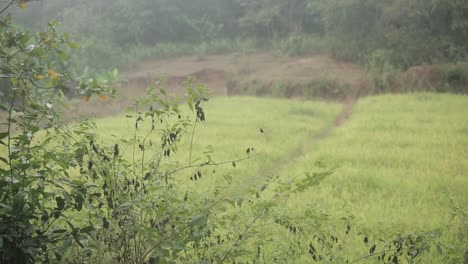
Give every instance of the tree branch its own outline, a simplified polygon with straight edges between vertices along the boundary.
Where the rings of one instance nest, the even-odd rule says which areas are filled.
[[[218,163],[212,162],[214,163],[204,163],[193,165],[182,167],[169,172],[164,175],[167,176],[168,176],[180,171],[192,168],[202,167],[209,166],[218,166],[227,164],[231,163],[235,163],[247,160],[253,157],[253,155],[243,158],[234,160],[226,161]]]
[[[0,11],[0,15],[4,12],[13,4],[15,0],[11,0],[7,6]]]

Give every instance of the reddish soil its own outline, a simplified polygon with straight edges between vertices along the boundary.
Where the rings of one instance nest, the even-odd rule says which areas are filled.
[[[166,78],[169,90],[178,93],[184,81],[190,75],[206,85],[214,95],[228,95],[227,82],[232,79],[245,81],[256,80],[266,83],[274,81],[284,81],[296,83],[305,83],[319,79],[330,79],[342,81],[353,86],[358,85],[366,75],[366,69],[352,64],[340,62],[324,55],[320,55],[311,57],[289,58],[275,56],[270,53],[255,53],[240,56],[228,55],[207,56],[201,59],[196,57],[185,57],[174,59],[151,61],[144,62],[137,65],[131,65],[121,68],[121,74],[123,79],[127,80],[129,85],[125,88],[138,93],[145,89],[147,85],[159,78]]]
[[[149,60],[133,65],[121,66],[120,73],[120,82],[116,88],[118,97],[107,101],[102,101],[97,98],[93,98],[87,102],[77,99],[73,100],[69,109],[66,114],[69,119],[86,116],[108,116],[126,110],[136,98],[143,96],[147,88],[158,80],[162,80],[163,86],[170,94],[179,95],[185,95],[184,83],[190,75],[195,83],[205,84],[214,96],[226,96],[230,94],[227,87],[229,81],[238,81],[247,82],[257,80],[264,83],[271,83],[275,81],[283,81],[293,84],[302,84],[317,80],[334,80],[348,85],[353,90],[359,88],[368,75],[365,69],[353,64],[338,61],[325,55],[320,55],[308,57],[281,57],[265,52],[240,55],[214,55],[201,58],[192,56],[160,60]],[[355,100],[346,100],[346,105]],[[342,122],[337,120],[337,124]]]

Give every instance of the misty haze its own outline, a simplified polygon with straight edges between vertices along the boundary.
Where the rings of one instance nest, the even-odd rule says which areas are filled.
[[[18,0],[0,0],[0,263],[149,263],[340,263],[468,263],[468,2],[464,0]]]

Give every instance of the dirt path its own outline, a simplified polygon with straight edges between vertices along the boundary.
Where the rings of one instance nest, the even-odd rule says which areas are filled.
[[[332,123],[321,131],[316,137],[318,140],[322,140],[329,136],[333,129],[338,127],[344,124],[350,117],[353,111],[355,105],[359,97],[360,86],[355,86],[349,96],[344,100],[341,112],[338,114]]]

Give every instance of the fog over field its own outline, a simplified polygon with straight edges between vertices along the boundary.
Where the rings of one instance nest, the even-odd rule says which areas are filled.
[[[0,0],[0,263],[356,263],[468,263],[468,2],[461,0],[289,0]]]

